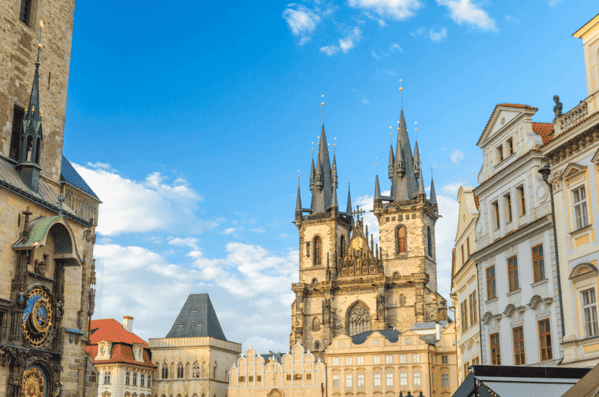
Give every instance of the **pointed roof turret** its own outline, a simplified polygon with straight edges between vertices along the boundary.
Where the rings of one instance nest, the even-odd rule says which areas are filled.
[[[301,213],[302,211],[301,197],[300,190],[299,177],[298,180],[298,187],[297,191],[296,208],[296,213],[299,212]]]
[[[381,194],[379,181],[378,174],[376,175],[375,188],[375,193],[374,200],[381,199]]]
[[[327,141],[324,125],[324,122],[321,129],[320,141],[317,158],[316,174],[315,181],[315,188],[313,192],[313,213],[324,213],[331,206],[333,193],[332,173]]]
[[[348,182],[348,197],[346,213],[349,215],[351,214],[352,210],[352,204],[351,199],[350,186],[351,182]]]
[[[413,195],[413,198],[421,198],[426,199],[426,194],[425,189],[423,183],[423,179],[421,176],[418,181],[418,188],[417,192]]]
[[[212,337],[226,341],[227,340],[220,325],[218,318],[207,293],[190,294],[180,312],[166,338]]]
[[[394,156],[392,144],[390,144],[389,162],[388,169],[388,175],[389,179],[392,179],[393,177],[394,168],[395,160],[395,156]]]
[[[433,178],[432,169],[431,170],[431,186],[430,195],[430,199],[429,201],[434,204],[437,204],[436,194],[434,186],[434,182]]]
[[[418,191],[418,185],[416,180],[416,176],[414,172],[414,163],[404,114],[402,105],[399,122],[395,161],[396,166],[394,170],[392,181],[392,189],[391,196],[394,202],[410,200],[414,194]],[[403,162],[403,169],[399,168]]]
[[[421,169],[420,156],[418,146],[417,137],[415,141],[414,154],[414,169],[415,175],[418,179],[419,178],[421,174]]]
[[[311,168],[310,179],[310,190],[312,191],[314,186],[315,178],[315,172],[314,157],[312,156]]]

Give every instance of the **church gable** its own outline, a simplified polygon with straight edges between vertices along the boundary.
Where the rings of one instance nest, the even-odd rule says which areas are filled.
[[[528,105],[512,104],[498,104],[495,108],[477,144],[478,147],[484,148],[489,141],[519,117],[524,114],[528,114],[532,116],[538,109]]]

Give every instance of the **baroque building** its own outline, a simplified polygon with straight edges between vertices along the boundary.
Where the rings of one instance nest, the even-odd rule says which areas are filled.
[[[12,0],[0,4],[0,112],[0,397],[18,397],[95,396],[97,392],[96,370],[85,352],[88,341],[88,322],[94,310],[95,267],[93,256],[99,199],[62,154],[74,10],[74,0]],[[42,21],[46,21],[46,28],[42,30]]]
[[[557,365],[563,356],[560,345],[563,335],[559,280],[555,263],[556,256],[551,203],[548,184],[541,177],[538,170],[545,164],[540,148],[553,138],[553,124],[532,122],[532,118],[538,109],[528,105],[510,104],[499,104],[495,108],[477,144],[483,151],[483,164],[478,179],[479,185],[473,190],[479,201],[479,213],[475,228],[476,250],[471,255],[478,269],[478,295],[481,348],[481,363],[492,365]]]
[[[207,293],[189,295],[171,329],[165,338],[150,338],[149,345],[157,372],[153,382],[153,389],[154,397],[226,397],[229,383],[229,371],[241,352],[241,345],[227,340],[220,325],[218,318]]]
[[[436,290],[435,223],[439,216],[433,183],[428,199],[424,188],[417,141],[412,152],[402,106],[399,123],[396,150],[391,145],[389,162],[390,196],[382,196],[378,176],[375,185],[374,212],[379,224],[379,244],[374,245],[374,236],[369,234],[360,216],[363,212],[359,208],[353,213],[349,190],[346,212],[340,211],[337,198],[338,172],[335,155],[331,164],[324,124],[322,125],[316,165],[312,159],[310,178],[311,202],[309,208],[303,208],[299,185],[296,200],[295,223],[299,231],[299,282],[291,285],[296,297],[292,307],[292,328],[290,338],[290,347],[299,343],[320,357],[335,337],[342,334],[352,336],[370,330],[396,329],[400,331],[408,330],[415,322],[446,320],[446,301]]]
[[[470,366],[480,364],[481,346],[479,326],[478,298],[479,300],[476,262],[472,260],[472,254],[476,251],[475,232],[475,225],[479,215],[478,208],[478,198],[474,195],[473,188],[469,186],[461,186],[458,192],[457,200],[459,205],[458,222],[455,244],[452,253],[452,291],[451,296],[455,310],[455,320],[459,350],[457,358],[458,377],[461,382],[468,376]]]
[[[96,369],[99,373],[99,380],[98,397],[152,397],[152,381],[155,375],[156,366],[151,362],[151,355],[147,343],[132,332],[133,322],[134,317],[124,316],[122,325],[113,319],[92,320],[90,324],[90,344],[87,348],[87,353],[92,360]]]
[[[562,113],[563,106],[558,97],[554,97],[556,104],[554,108],[555,116],[553,123],[555,138],[542,147],[543,154],[547,157],[550,165],[546,170],[552,189],[555,212],[561,286],[565,319],[565,333],[561,347],[565,353],[562,365],[586,367],[599,364],[599,325],[597,303],[599,299],[599,241],[596,236],[595,226],[599,223],[599,35],[599,14],[575,32],[574,36],[582,40],[586,74],[587,97],[566,113]]]

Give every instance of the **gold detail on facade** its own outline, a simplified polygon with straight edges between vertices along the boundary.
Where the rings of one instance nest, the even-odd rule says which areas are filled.
[[[45,391],[45,379],[40,369],[34,367],[27,370],[24,374],[22,380],[21,393],[21,397],[44,397]]]
[[[583,346],[583,352],[584,354],[594,352],[599,351],[599,343],[595,344],[586,346]]]
[[[23,323],[22,323],[24,335],[27,341],[31,346],[38,347],[42,346],[46,341],[50,333],[53,322],[53,309],[50,297],[42,288],[35,288],[28,293],[27,305],[23,315]]]

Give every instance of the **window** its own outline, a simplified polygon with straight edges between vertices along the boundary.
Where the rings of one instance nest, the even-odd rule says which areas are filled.
[[[245,382],[245,376],[240,376],[239,378],[239,382]]]
[[[412,357],[412,362],[415,363],[420,363],[420,354],[413,354]]]
[[[286,380],[289,381],[293,380],[292,379],[292,375],[291,374],[287,374],[286,376]]]
[[[32,0],[21,0],[20,18],[19,18],[21,22],[22,22],[28,26],[30,25],[31,14],[32,10]]]
[[[519,288],[518,268],[517,257],[518,256],[514,256],[510,258],[508,258],[508,269],[509,287],[509,291],[513,291]]]
[[[477,300],[476,291],[472,292],[469,297],[470,311],[470,321],[471,325],[474,325],[477,321]]]
[[[380,387],[381,385],[381,374],[374,374],[374,385],[375,387],[378,386]]]
[[[373,359],[373,364],[380,364],[380,356],[374,356]]]
[[[494,365],[501,365],[500,345],[499,334],[500,333],[490,334],[491,359],[491,364]]]
[[[400,374],[400,385],[403,386],[407,386],[408,384],[408,378],[407,373],[403,372],[401,373]]]
[[[140,374],[140,385],[141,387],[145,387],[145,374]]]
[[[111,371],[104,371],[104,384],[111,384]]]
[[[387,373],[386,376],[386,386],[393,386],[393,373]]]
[[[195,378],[200,378],[200,367],[198,363],[196,361],[193,365],[192,372],[192,377]]]
[[[468,328],[468,304],[467,300],[465,300],[460,304],[461,312],[461,326],[462,331],[466,331]]]
[[[464,254],[464,247],[462,243],[461,248],[461,255],[462,263],[463,265],[465,261]]]
[[[533,267],[534,277],[534,282],[536,282],[545,279],[544,261],[543,250],[543,245],[541,244],[532,248]]]
[[[450,385],[449,378],[449,374],[442,374],[442,387],[449,387]]]
[[[501,145],[499,146],[498,146],[496,150],[497,152],[497,161],[498,163],[502,161],[503,161],[504,157],[503,156],[503,146]]]
[[[342,341],[340,341],[338,345],[340,347],[344,347],[344,342]]]
[[[365,375],[363,374],[358,374],[357,377],[357,386],[360,387],[364,387],[365,385]]]
[[[549,319],[545,319],[538,322],[539,336],[541,352],[541,361],[550,360],[552,359],[552,355],[551,336]]]
[[[345,386],[348,387],[352,387],[353,381],[353,376],[351,375],[346,375],[345,378]]]
[[[385,358],[385,363],[388,364],[393,364],[393,355],[386,355]]]
[[[467,362],[463,365],[463,369],[464,377],[466,377],[470,372],[469,367],[469,363]]]
[[[373,346],[377,346],[379,345],[379,341],[380,340],[376,339],[372,341]]]
[[[352,365],[352,361],[351,357],[345,357],[345,364],[346,366],[350,366]]]
[[[407,355],[405,354],[400,354],[399,357],[399,363],[407,363]]]
[[[152,377],[153,376],[149,375],[147,377],[147,387],[150,388],[151,388],[151,383]]]
[[[310,242],[307,242],[306,245],[306,256],[309,257],[310,257]]]
[[[130,372],[128,371],[126,371],[125,378],[125,385],[129,385],[130,383]]]
[[[339,387],[339,383],[340,377],[339,375],[333,375],[333,386],[334,388],[338,388]]]
[[[511,138],[510,137],[507,141],[508,151],[509,155],[513,154],[514,152],[513,143],[513,139]]]
[[[582,298],[584,318],[584,325],[586,332],[587,337],[598,336],[598,325],[597,314],[596,295],[595,290],[596,289],[592,288],[581,292]]]
[[[168,379],[168,367],[166,363],[164,363],[162,369],[162,379]]]
[[[340,241],[340,258],[343,259],[345,251],[345,237],[343,236],[341,236]]]
[[[496,289],[495,274],[495,270],[494,266],[492,266],[486,269],[487,287],[487,299],[490,300],[496,298]]]
[[[14,105],[13,114],[13,119],[11,137],[9,153],[9,157],[13,160],[18,161],[19,143],[20,135],[22,131],[23,127],[24,109]]]
[[[512,216],[512,207],[511,196],[512,195],[508,194],[505,196],[505,200],[507,215],[508,218],[507,223],[511,223],[513,219]]]
[[[413,384],[414,386],[418,386],[421,385],[421,373],[419,372],[414,372],[413,375]]]
[[[441,355],[441,364],[447,365],[448,363],[448,357],[447,355],[443,355],[442,357]]]
[[[333,358],[332,361],[332,365],[335,366],[339,366],[339,358]]]
[[[479,357],[477,357],[472,360],[472,365],[479,365],[480,360]]]
[[[523,327],[521,326],[512,329],[513,338],[514,352],[514,361],[515,365],[525,365],[525,354],[523,336]]]
[[[184,376],[184,368],[182,363],[179,363],[177,367],[177,377],[178,379],[182,379]]]
[[[497,202],[491,203],[493,211],[495,220],[495,230],[498,230],[500,226],[500,225],[499,206]]]
[[[358,358],[357,356],[357,365],[364,365],[364,358],[363,356],[359,356]]]
[[[319,329],[319,322],[318,318],[315,317],[313,320],[312,325],[312,330],[314,331],[318,331]]]
[[[468,235],[466,240],[467,246],[467,255],[469,258],[470,254],[470,250],[469,237]]]
[[[322,263],[322,244],[321,239],[319,236],[315,236],[317,237],[314,237],[314,265],[321,265]]]
[[[520,203],[520,214],[521,216],[526,214],[526,210],[525,197],[524,190],[523,186],[521,187],[519,187],[515,190],[517,190]]]
[[[294,380],[302,380],[302,374],[294,374]]]
[[[431,228],[429,227],[427,227],[427,242],[428,256],[432,258],[433,256],[432,236]]]
[[[575,217],[575,222],[576,230],[580,229],[588,225],[588,218],[586,200],[586,192],[584,186],[581,187],[573,191],[573,198]]]
[[[248,376],[248,382],[253,382],[254,380],[253,376]]]
[[[398,254],[405,254],[407,250],[406,237],[406,231],[405,227],[399,227],[397,230],[397,246]]]
[[[370,318],[368,310],[363,304],[359,304],[354,306],[351,310],[349,317],[349,336],[352,336],[370,330]]]
[[[137,386],[137,374],[138,373],[134,372],[132,374],[132,384],[133,386]]]

